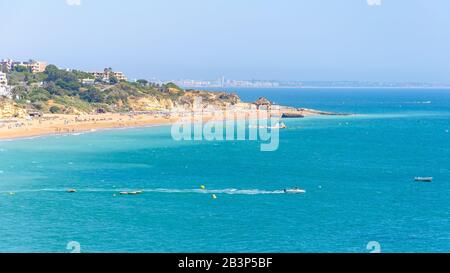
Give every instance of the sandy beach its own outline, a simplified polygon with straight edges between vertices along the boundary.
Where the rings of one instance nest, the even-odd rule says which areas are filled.
[[[170,124],[178,119],[167,117],[144,114],[116,114],[110,113],[108,114],[86,115],[70,115],[46,114],[41,117],[28,120],[24,119],[13,119],[0,121],[0,139],[9,139],[56,134],[62,134],[84,132],[96,129],[102,129],[147,126],[150,125],[157,125]]]
[[[0,139],[10,139],[39,136],[57,134],[67,134],[72,133],[85,132],[97,129],[107,129],[133,127],[138,127],[154,125],[160,125],[171,124],[179,120],[181,116],[175,115],[170,115],[139,113],[107,113],[105,114],[65,115],[61,114],[45,114],[39,118],[21,119],[14,119],[0,120]],[[300,114],[304,116],[325,115],[333,114],[309,109],[303,109],[300,111],[295,111],[296,114]],[[258,115],[258,111],[243,111],[235,114],[238,119],[248,118],[253,114]],[[208,121],[215,117],[213,113],[203,113],[203,121]]]

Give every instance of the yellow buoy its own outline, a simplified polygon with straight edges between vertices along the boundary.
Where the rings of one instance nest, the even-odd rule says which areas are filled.
[[[202,185],[199,187],[203,190],[207,189],[206,188],[204,185]]]
[[[217,199],[217,197],[214,193],[212,196],[213,199]]]

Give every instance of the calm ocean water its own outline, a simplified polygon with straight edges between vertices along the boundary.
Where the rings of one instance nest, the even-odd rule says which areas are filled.
[[[285,120],[288,129],[281,131],[279,149],[275,152],[260,152],[260,143],[244,141],[212,142],[176,142],[171,139],[169,127],[140,128],[102,131],[77,135],[53,136],[0,142],[0,252],[68,252],[66,246],[69,241],[79,241],[82,252],[368,252],[366,246],[369,241],[379,241],[382,252],[450,252],[450,90],[376,90],[366,89],[300,90],[290,89],[258,90],[244,89],[237,91],[244,100],[253,100],[265,96],[281,104],[360,114],[352,117],[326,117]],[[295,186],[307,189],[304,195],[281,195],[278,190]],[[127,189],[144,189],[144,194],[137,196],[118,196],[118,191]],[[414,176],[434,176],[434,183],[418,183],[413,181]],[[199,185],[207,185],[206,193],[198,193]],[[75,194],[65,193],[68,188],[79,189]],[[217,199],[210,197],[215,192]]]

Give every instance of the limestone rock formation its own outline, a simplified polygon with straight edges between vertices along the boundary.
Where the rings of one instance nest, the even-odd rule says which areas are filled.
[[[0,98],[0,119],[15,118],[24,118],[27,116],[27,112],[24,108],[13,102],[13,101],[6,98]]]

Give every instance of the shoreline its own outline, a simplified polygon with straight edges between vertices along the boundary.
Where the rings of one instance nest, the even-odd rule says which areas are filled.
[[[52,114],[46,114],[39,118],[31,119],[12,119],[0,120],[0,141],[10,141],[20,139],[24,139],[47,136],[67,135],[71,135],[79,133],[87,133],[102,130],[140,128],[158,126],[168,126],[180,120],[180,116],[164,116],[148,114],[126,113],[108,113],[104,114],[74,115]],[[344,114],[325,112],[311,109],[302,109],[295,111],[287,111],[282,114],[293,113],[297,114],[299,118],[315,116],[346,115]],[[258,115],[258,111],[254,112],[250,111],[243,111],[241,112],[236,112],[238,120],[242,118],[248,119],[252,113]],[[206,122],[214,118],[214,113],[207,113],[202,116],[203,121]]]
[[[152,124],[135,126],[113,127],[101,127],[95,128],[88,130],[81,130],[72,132],[60,133],[55,132],[38,134],[34,135],[27,135],[14,137],[4,138],[0,134],[0,142],[6,142],[18,140],[28,140],[45,137],[60,136],[75,136],[79,135],[92,133],[99,132],[114,130],[121,130],[145,128],[159,127],[166,126],[170,126],[172,123],[162,123],[158,124]]]
[[[136,128],[169,125],[178,120],[174,118],[166,118],[140,114],[140,115],[109,114],[93,115],[83,115],[79,116],[71,115],[58,115],[46,114],[43,118],[31,120],[23,120],[23,119],[0,121],[0,141],[10,141],[20,139],[26,139],[46,136],[69,135],[80,133],[86,133],[105,130]]]

